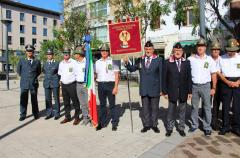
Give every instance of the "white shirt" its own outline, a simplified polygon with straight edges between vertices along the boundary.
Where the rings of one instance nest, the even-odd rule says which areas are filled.
[[[240,55],[236,54],[235,56],[230,58],[228,54],[224,54],[226,55],[223,55],[221,60],[220,61],[220,70],[225,77],[240,77]]]
[[[59,67],[58,73],[61,77],[60,81],[64,84],[68,84],[73,83],[76,79],[75,71],[76,65],[76,61],[74,59],[70,58],[68,61],[64,60],[60,62]]]
[[[81,61],[76,61],[76,67],[75,71],[76,75],[76,81],[79,82],[84,82],[85,76],[86,61],[86,58],[85,58]]]
[[[215,60],[212,58],[214,60],[217,71],[220,71],[220,64],[221,56],[220,56]]]
[[[119,71],[119,67],[113,62],[112,58],[109,57],[105,60],[102,59],[102,58],[97,61],[96,60],[95,68],[95,72],[97,75],[97,79],[95,79],[99,82],[114,82],[115,80],[115,72],[118,72]]]
[[[188,58],[188,59],[190,62],[191,67],[192,79],[193,83],[198,84],[207,84],[205,83],[211,82],[211,74],[217,72],[216,64],[213,59],[209,56],[206,55],[202,58],[201,58],[197,55],[195,55]]]

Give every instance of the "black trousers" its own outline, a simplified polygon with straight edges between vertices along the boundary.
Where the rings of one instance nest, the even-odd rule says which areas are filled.
[[[142,122],[144,127],[157,127],[158,123],[158,117],[159,107],[159,103],[160,97],[155,97],[143,96],[141,97],[142,103]]]
[[[98,82],[98,93],[100,104],[100,124],[103,126],[105,126],[107,122],[107,115],[106,102],[108,98],[109,105],[111,116],[111,120],[112,126],[117,126],[119,121],[117,115],[117,113],[115,103],[115,95],[112,94],[112,91],[114,87],[115,82]]]
[[[38,88],[34,88],[32,89],[21,89],[20,100],[20,117],[26,117],[27,111],[28,98],[29,92],[30,90],[31,98],[32,110],[32,114],[36,117],[38,116],[39,112],[38,103],[37,96],[37,92]]]
[[[240,130],[240,88],[233,88],[229,87],[224,83],[222,81],[222,99],[223,109],[222,113],[223,117],[223,124],[222,126],[223,130],[229,130],[231,125],[229,117],[229,112],[231,109],[231,102],[232,104],[233,119],[232,126],[233,130]],[[240,78],[227,78],[228,80],[232,81],[236,81]]]
[[[65,116],[67,119],[71,119],[71,107],[70,100],[72,101],[73,105],[73,106],[75,110],[74,118],[77,119],[79,118],[80,110],[80,106],[77,95],[76,88],[76,84],[74,81],[73,83],[67,84],[62,84],[62,92],[63,100],[64,104]]]
[[[213,103],[212,116],[212,126],[216,129],[218,128],[217,125],[218,127],[217,123],[218,125],[219,111],[221,100],[221,89],[222,81],[220,80],[217,81],[216,91],[214,97],[211,99],[213,99]]]

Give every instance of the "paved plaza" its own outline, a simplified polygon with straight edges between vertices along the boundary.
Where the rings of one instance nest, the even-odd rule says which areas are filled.
[[[53,119],[47,120],[44,119],[45,115],[44,110],[45,108],[44,95],[42,83],[40,83],[38,98],[41,115],[40,119],[34,120],[31,114],[31,104],[28,105],[28,118],[22,122],[18,122],[19,116],[19,81],[15,80],[10,80],[10,91],[6,91],[6,81],[0,81],[0,158],[51,158],[55,157],[62,158],[135,158],[141,158],[184,157],[190,158],[205,157],[229,157],[238,158],[240,154],[239,149],[240,139],[231,134],[225,137],[219,136],[215,132],[211,138],[206,138],[202,132],[198,131],[192,135],[187,134],[185,138],[180,137],[178,133],[174,131],[172,137],[166,139],[165,134],[164,121],[167,111],[167,101],[161,98],[159,118],[159,127],[162,133],[158,134],[150,131],[145,134],[140,133],[142,126],[140,116],[140,98],[138,92],[138,88],[135,84],[131,86],[131,93],[133,105],[133,111],[134,133],[131,132],[130,115],[128,102],[127,85],[121,84],[119,88],[119,93],[117,97],[117,104],[120,119],[118,131],[112,133],[111,124],[106,128],[100,131],[95,131],[94,127],[78,125],[73,127],[73,121],[62,126],[60,122],[64,117],[64,111],[61,112],[62,116],[58,121]]]

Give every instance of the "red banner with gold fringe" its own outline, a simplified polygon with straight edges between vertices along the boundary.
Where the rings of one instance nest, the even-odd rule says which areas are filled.
[[[125,22],[112,23],[110,20],[108,26],[109,31],[110,45],[111,56],[114,58],[120,58],[124,56],[133,56],[138,57],[142,55],[141,35],[140,34],[141,30],[140,29],[140,23],[138,19],[137,18],[133,21],[130,21],[129,19]]]

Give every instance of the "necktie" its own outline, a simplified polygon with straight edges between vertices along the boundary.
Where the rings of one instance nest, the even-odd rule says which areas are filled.
[[[51,63],[53,62],[49,61],[49,65],[53,64]]]
[[[33,64],[32,63],[32,60],[31,59],[27,60],[29,61],[29,65]]]
[[[177,60],[177,65],[179,73],[181,70],[181,65],[180,60]]]
[[[147,69],[149,69],[151,61],[150,62],[150,57],[147,57],[147,61],[145,66],[146,66]]]

